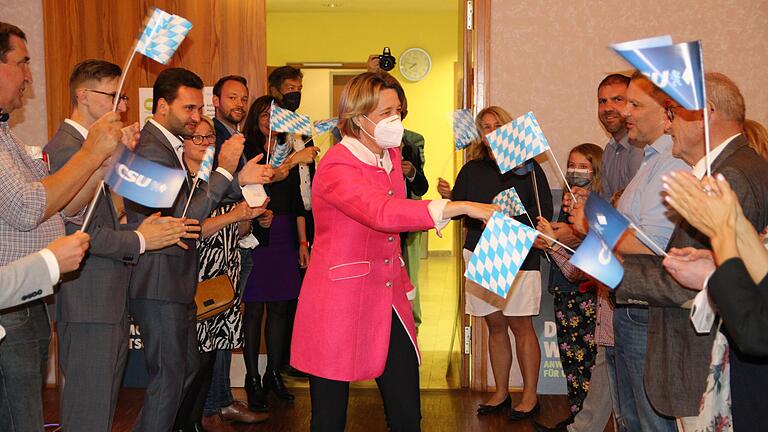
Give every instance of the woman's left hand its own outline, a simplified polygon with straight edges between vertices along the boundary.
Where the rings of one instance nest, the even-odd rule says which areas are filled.
[[[299,264],[300,268],[305,268],[308,266],[310,255],[309,249],[307,245],[303,244],[302,243],[299,247]]]

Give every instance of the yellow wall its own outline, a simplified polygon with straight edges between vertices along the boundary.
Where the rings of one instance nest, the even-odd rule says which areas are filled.
[[[291,62],[336,62],[363,63],[371,53],[381,53],[383,46],[389,46],[397,59],[406,48],[418,47],[426,50],[432,58],[432,69],[424,80],[414,83],[406,81],[395,68],[392,72],[402,83],[408,98],[409,113],[404,122],[405,127],[425,136],[425,173],[430,183],[430,189],[425,198],[437,198],[436,185],[438,175],[451,181],[455,178],[453,166],[453,143],[450,120],[454,105],[454,65],[458,58],[458,12],[357,13],[349,12],[312,13],[267,13],[267,58],[269,66],[279,66]],[[301,111],[309,115],[315,120],[329,117],[330,70],[312,70],[306,69]],[[453,239],[451,229],[445,229],[443,238],[438,238],[431,230],[429,241],[429,250],[451,251]]]

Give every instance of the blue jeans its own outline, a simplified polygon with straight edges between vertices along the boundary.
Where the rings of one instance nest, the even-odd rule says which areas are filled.
[[[617,428],[616,432],[627,432],[626,426],[622,417],[618,391],[616,383],[616,362],[615,347],[611,346],[605,346],[605,359],[613,409],[613,413],[615,420],[615,424]]]
[[[210,416],[218,413],[221,408],[224,408],[232,404],[234,400],[231,390],[230,378],[231,350],[217,350],[213,368],[211,383],[205,403],[203,414],[205,416]]]
[[[39,300],[10,312],[0,313],[0,323],[6,330],[7,336],[0,344],[0,431],[11,432],[42,431],[43,424],[42,390],[46,375],[50,337],[50,325],[45,304]]]
[[[203,415],[207,416],[214,415],[222,408],[229,406],[235,401],[231,391],[230,372],[232,354],[230,350],[217,350],[213,371],[212,379],[210,387],[205,403]],[[241,268],[238,285],[238,292],[241,297],[246,283],[253,267],[253,262],[250,249],[244,249],[240,248],[241,260]]]
[[[648,312],[646,308],[638,307],[617,307],[614,312],[615,356],[615,376],[612,382],[612,388],[618,396],[620,429],[632,432],[652,431],[665,432],[676,432],[676,424],[674,419],[662,416],[655,411],[651,405],[645,392],[644,383],[644,367],[647,345],[647,332]]]

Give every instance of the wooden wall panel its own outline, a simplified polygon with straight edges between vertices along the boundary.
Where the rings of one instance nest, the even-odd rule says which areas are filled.
[[[92,0],[43,0],[45,31],[46,69],[49,136],[53,134],[60,124],[70,113],[67,80],[74,65],[87,58],[100,58],[123,66],[143,25],[144,18],[155,6],[192,21],[193,27],[167,67],[140,55],[135,57],[125,85],[125,93],[132,98],[126,120],[130,122],[138,121],[138,87],[151,87],[158,73],[168,67],[185,67],[197,73],[207,85],[213,85],[219,77],[230,74],[239,74],[248,78],[252,99],[266,92],[266,0],[161,0],[151,1],[129,0],[114,1]]]

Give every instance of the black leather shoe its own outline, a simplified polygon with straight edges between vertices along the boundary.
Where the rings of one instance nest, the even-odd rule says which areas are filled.
[[[527,419],[532,417],[539,413],[540,409],[540,405],[538,401],[537,401],[536,405],[530,410],[526,412],[516,410],[512,409],[508,417],[509,421],[515,421]]]
[[[267,370],[263,378],[263,386],[265,393],[268,393],[270,390],[274,392],[277,397],[283,400],[291,401],[294,400],[294,395],[287,390],[283,381],[282,375],[277,371]]]
[[[508,394],[507,396],[500,404],[494,405],[480,404],[477,410],[477,415],[487,415],[492,414],[503,411],[505,409],[511,407],[511,398]]]
[[[568,432],[567,427],[571,422],[565,423],[566,422],[561,422],[556,425],[552,427],[548,427],[541,424],[537,422],[534,422],[534,430],[537,432]]]
[[[254,376],[246,375],[245,384],[244,384],[248,402],[249,409],[255,411],[264,411],[268,409],[268,406],[266,397],[266,393],[262,386],[261,380],[258,375]]]

